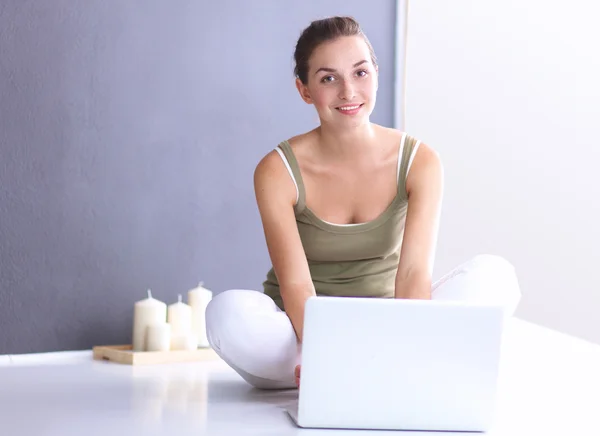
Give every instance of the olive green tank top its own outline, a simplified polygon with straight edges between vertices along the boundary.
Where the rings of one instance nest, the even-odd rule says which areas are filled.
[[[299,233],[308,263],[312,279],[317,295],[334,296],[393,298],[395,289],[395,282],[404,230],[408,199],[406,188],[406,180],[411,163],[420,142],[411,136],[403,134],[399,147],[397,171],[397,194],[384,212],[373,220],[365,223],[344,225],[330,223],[317,217],[305,204],[305,190],[299,166],[289,143],[285,141],[279,144],[276,149],[281,156],[297,188],[297,199],[294,209]],[[263,283],[264,294],[271,296],[280,309],[284,310],[277,277],[272,267]]]

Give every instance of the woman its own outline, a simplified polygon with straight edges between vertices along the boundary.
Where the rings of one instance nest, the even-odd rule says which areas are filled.
[[[512,314],[521,295],[513,267],[506,261],[496,256],[478,256],[452,271],[432,286],[431,277],[443,189],[443,171],[440,157],[430,146],[403,132],[373,124],[369,119],[375,105],[378,85],[378,64],[371,45],[355,20],[347,17],[334,17],[313,22],[300,36],[295,51],[297,89],[302,99],[315,107],[320,119],[320,127],[285,141],[264,157],[256,167],[254,180],[256,197],[272,266],[264,283],[264,293],[250,290],[229,290],[217,295],[209,305],[206,313],[209,342],[216,352],[251,385],[266,389],[291,388],[299,386],[300,360],[305,302],[310,296],[318,295],[421,299],[451,299],[467,301],[490,301],[505,306],[507,315]]]

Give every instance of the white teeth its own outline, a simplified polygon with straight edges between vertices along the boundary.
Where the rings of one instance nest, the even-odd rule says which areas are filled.
[[[346,107],[340,107],[339,110],[347,111],[356,109],[360,107],[360,105],[356,105],[358,106]]]

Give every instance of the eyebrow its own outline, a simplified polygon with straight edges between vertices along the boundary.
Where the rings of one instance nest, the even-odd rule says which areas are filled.
[[[320,72],[322,71],[329,72],[336,72],[336,70],[332,68],[324,67],[320,67],[315,73],[315,75]],[[369,62],[366,60],[361,60],[353,65],[353,68],[355,68],[363,64]]]

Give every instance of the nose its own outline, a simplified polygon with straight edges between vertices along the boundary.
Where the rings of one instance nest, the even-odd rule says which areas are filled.
[[[355,90],[353,85],[350,81],[346,80],[347,81],[343,81],[341,85],[339,94],[339,98],[343,100],[350,101],[355,97]]]

